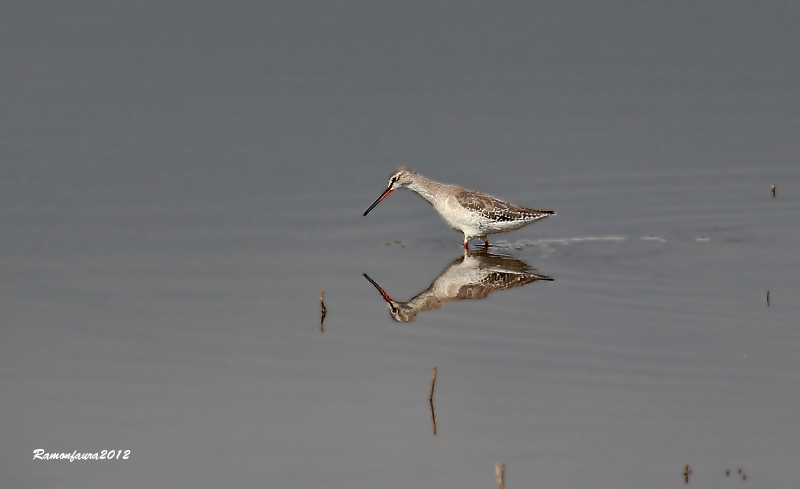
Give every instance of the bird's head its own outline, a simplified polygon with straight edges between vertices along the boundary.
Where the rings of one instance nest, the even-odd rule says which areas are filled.
[[[374,201],[372,205],[362,214],[365,216],[375,207],[390,193],[397,188],[407,187],[414,182],[414,180],[417,174],[411,170],[406,168],[398,168],[391,176],[387,187],[380,197]]]

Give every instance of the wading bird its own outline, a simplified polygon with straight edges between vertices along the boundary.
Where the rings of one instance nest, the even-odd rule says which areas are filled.
[[[456,230],[464,234],[464,248],[467,249],[469,240],[480,237],[488,248],[488,235],[515,230],[556,213],[548,210],[538,210],[512,205],[490,196],[456,186],[438,183],[428,179],[406,168],[400,168],[392,174],[388,186],[381,196],[363,213],[364,217],[393,190],[405,187],[414,191],[431,203],[448,224]]]

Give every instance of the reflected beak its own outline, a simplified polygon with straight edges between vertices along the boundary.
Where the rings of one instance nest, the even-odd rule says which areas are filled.
[[[389,186],[377,200],[364,212],[363,216],[366,216],[373,208],[377,206],[380,201],[384,198],[393,190],[393,186]]]
[[[386,292],[373,280],[365,273],[362,275],[380,292],[383,297],[385,301],[391,305],[393,302]]]

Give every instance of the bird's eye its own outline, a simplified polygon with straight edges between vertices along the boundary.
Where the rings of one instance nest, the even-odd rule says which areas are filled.
[[[397,176],[392,176],[391,181],[393,183],[397,181]]]

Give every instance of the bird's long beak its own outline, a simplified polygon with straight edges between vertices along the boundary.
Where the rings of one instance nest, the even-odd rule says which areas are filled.
[[[389,194],[393,189],[394,188],[390,185],[376,201],[364,212],[363,216],[366,216],[373,208],[377,206],[379,202]]]
[[[372,279],[365,273],[363,275],[380,293],[383,297],[385,301],[391,305],[394,304],[392,300],[384,290]]]

